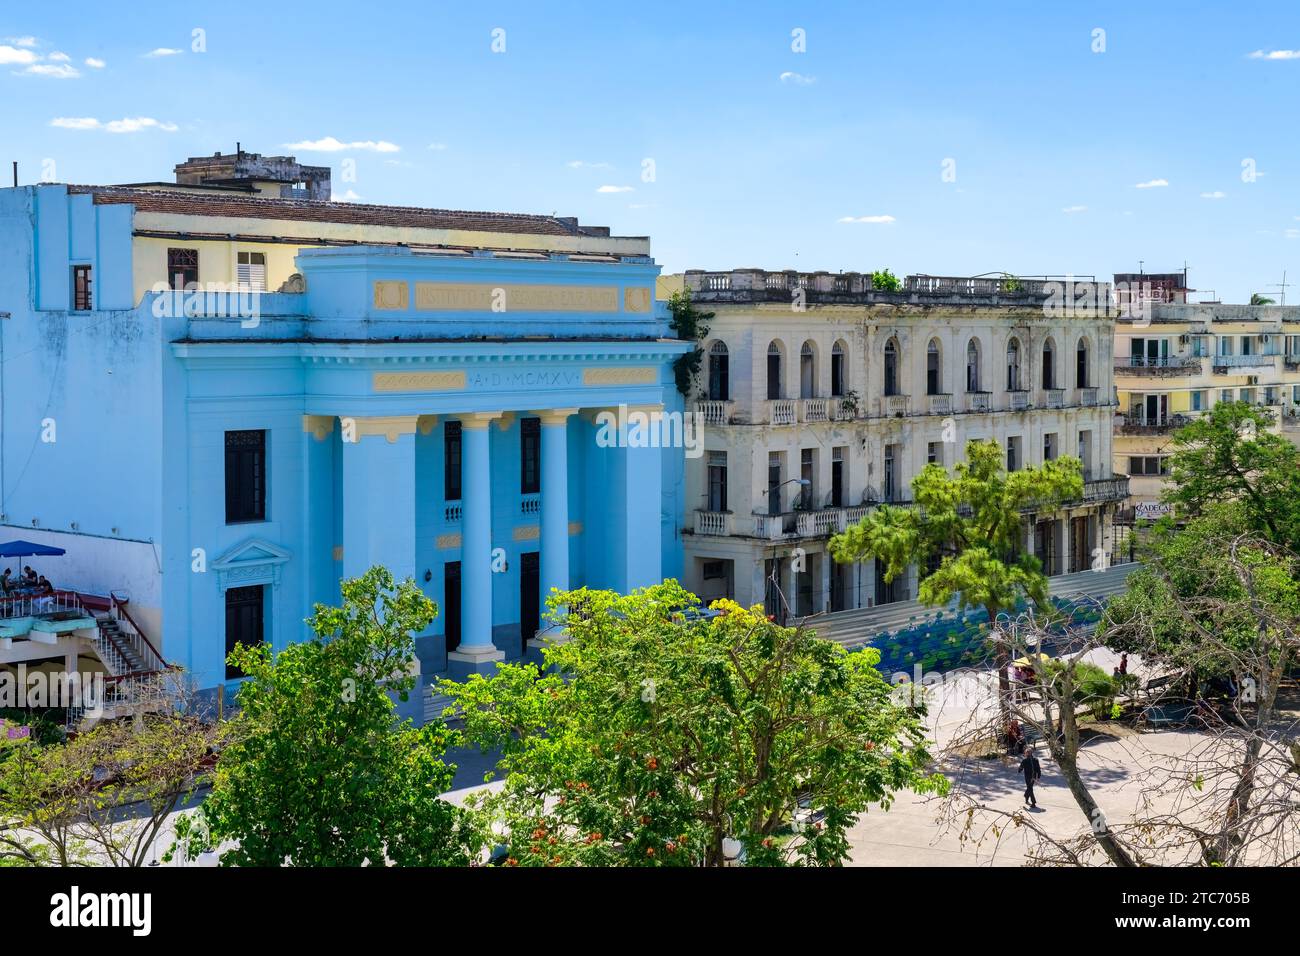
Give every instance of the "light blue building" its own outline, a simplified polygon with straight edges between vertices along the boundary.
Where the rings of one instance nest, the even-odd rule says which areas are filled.
[[[312,604],[338,600],[338,581],[379,564],[419,582],[441,613],[417,643],[423,673],[461,675],[525,653],[549,589],[583,585],[627,590],[681,575],[683,448],[637,425],[681,418],[671,364],[691,346],[673,339],[654,291],[658,270],[645,239],[620,238],[566,219],[401,209],[276,198],[253,182],[215,186],[29,187],[0,190],[0,522],[6,535],[58,545],[68,552],[40,566],[56,585],[86,595],[116,594],[131,613],[118,618],[136,648],[142,637],[209,690],[239,677],[223,662],[233,642],[265,639],[277,648],[304,637]],[[115,674],[88,634],[77,648],[11,640],[0,664],[70,657]]]

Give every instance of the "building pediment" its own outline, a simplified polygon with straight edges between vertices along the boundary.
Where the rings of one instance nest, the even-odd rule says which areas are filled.
[[[276,586],[280,583],[281,568],[292,557],[289,551],[265,539],[259,538],[250,538],[227,551],[212,563],[212,569],[216,572],[219,589],[224,592],[230,588],[268,584]]]

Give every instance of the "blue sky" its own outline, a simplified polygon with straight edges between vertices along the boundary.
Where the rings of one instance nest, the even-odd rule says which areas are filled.
[[[48,159],[59,182],[121,182],[168,179],[178,159],[243,146],[335,167],[335,192],[374,202],[575,215],[623,234],[651,236],[664,269],[747,267],[944,273],[1094,274],[1189,267],[1193,286],[1231,302],[1273,287],[1286,269],[1300,303],[1300,122],[1300,4],[1110,3],[467,3],[339,2],[185,11],[177,3],[134,3],[117,13],[101,3],[9,3],[0,11],[0,161],[19,160],[23,183],[40,179]],[[504,29],[505,52],[493,52],[493,29]],[[806,52],[792,50],[795,29],[804,30]],[[344,150],[307,149],[333,138]],[[338,181],[351,159],[356,182]],[[1244,182],[1244,160],[1259,174]],[[194,50],[196,27],[207,49]]]

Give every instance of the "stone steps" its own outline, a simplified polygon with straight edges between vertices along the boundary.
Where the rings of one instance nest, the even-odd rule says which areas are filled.
[[[851,647],[870,642],[881,635],[934,620],[941,609],[924,606],[913,600],[875,607],[844,611],[806,618],[803,623],[822,637]],[[1128,574],[1141,565],[1130,563],[1111,567],[1103,571],[1084,571],[1049,578],[1049,591],[1055,597],[1071,599],[1088,598],[1102,602],[1126,590]],[[942,609],[944,621],[952,621],[955,605]]]

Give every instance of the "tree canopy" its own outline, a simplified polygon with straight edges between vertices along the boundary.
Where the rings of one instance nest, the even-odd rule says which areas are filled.
[[[892,581],[915,563],[921,576],[917,599],[930,606],[944,605],[956,598],[963,608],[984,607],[992,622],[999,612],[1013,608],[1022,596],[1044,604],[1048,586],[1039,560],[1025,548],[1025,512],[1033,507],[1050,512],[1066,501],[1082,499],[1083,487],[1080,461],[1066,456],[1037,466],[1006,472],[1001,447],[995,440],[967,442],[965,461],[957,462],[951,475],[940,465],[928,464],[912,481],[913,507],[882,505],[870,511],[859,524],[832,538],[830,548],[837,562],[877,559],[887,581]]]
[[[440,722],[417,728],[396,722],[391,694],[404,698],[415,688],[413,636],[433,620],[437,608],[409,578],[395,589],[390,572],[374,567],[360,578],[342,581],[342,607],[317,606],[310,624],[316,636],[273,654],[269,646],[237,647],[229,659],[248,675],[238,693],[237,741],[222,754],[212,792],[201,808],[199,819],[177,829],[181,842],[192,841],[193,848],[236,841],[220,858],[223,865],[251,866],[465,865],[478,852],[479,839],[468,814],[440,798],[452,782],[455,768],[442,760],[453,734]]]
[[[1212,506],[1226,502],[1240,502],[1242,530],[1253,530],[1294,551],[1300,551],[1300,451],[1287,439],[1271,431],[1272,413],[1243,402],[1217,402],[1209,411],[1174,433],[1169,483],[1162,497],[1175,506],[1175,513],[1183,520],[1204,514]]]
[[[725,841],[740,841],[749,864],[838,864],[848,855],[847,831],[873,803],[887,807],[897,789],[940,790],[944,779],[930,773],[919,715],[894,703],[871,650],[851,653],[802,629],[781,627],[755,609],[720,600],[711,616],[674,581],[628,595],[586,590],[553,596],[550,606],[582,608],[565,619],[567,639],[545,649],[546,672],[525,664],[500,665],[495,675],[442,685],[464,710],[466,737],[484,749],[500,749],[505,788],[481,798],[508,849],[511,865],[722,865]]]

